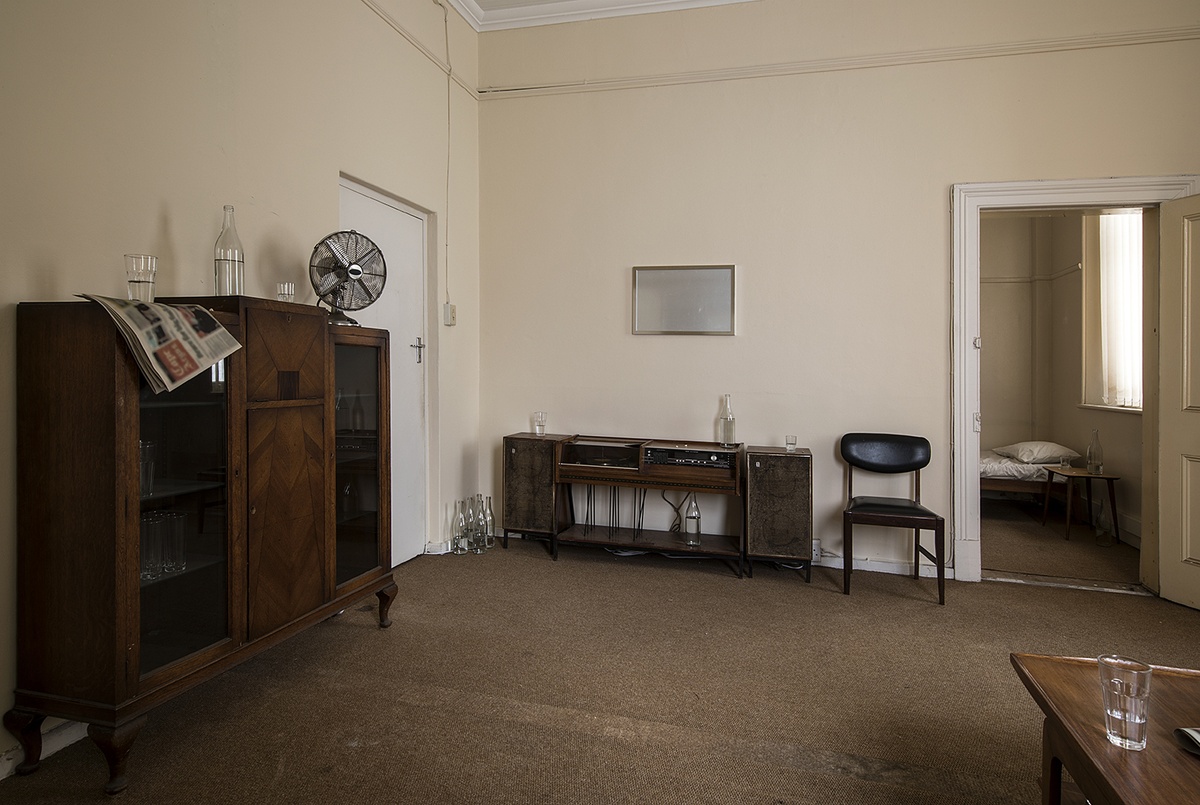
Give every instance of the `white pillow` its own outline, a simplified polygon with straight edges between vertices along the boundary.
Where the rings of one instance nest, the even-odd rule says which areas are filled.
[[[1025,441],[1001,447],[994,448],[994,452],[1002,456],[1008,457],[1027,464],[1047,464],[1058,463],[1061,458],[1075,459],[1080,458],[1080,454],[1068,448],[1053,442],[1043,441]]]

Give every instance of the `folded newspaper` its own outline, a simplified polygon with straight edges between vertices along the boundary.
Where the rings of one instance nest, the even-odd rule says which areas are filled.
[[[212,366],[241,347],[238,341],[202,306],[191,304],[171,304],[151,303],[85,294],[78,295],[101,305],[116,322],[145,378],[156,394],[174,389]]]

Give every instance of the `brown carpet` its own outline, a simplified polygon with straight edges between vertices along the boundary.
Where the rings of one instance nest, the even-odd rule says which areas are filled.
[[[481,556],[422,556],[397,569],[400,590],[389,631],[375,627],[373,597],[152,712],[129,758],[130,785],[121,803],[798,803],[995,805],[1038,802],[1041,715],[1008,663],[1012,651],[1093,656],[1114,650],[1157,663],[1196,667],[1200,613],[1147,597],[992,583],[947,583],[947,606],[937,606],[934,581],[857,571],[853,596],[841,595],[840,571],[817,567],[808,586],[799,574],[758,565],[753,579],[738,579],[723,563],[647,556],[619,558],[597,549],[565,548],[555,563],[538,543],[519,541]],[[102,802],[106,770],[99,751],[84,740],[46,759],[34,775],[0,780],[0,801],[8,803]]]
[[[1139,551],[1128,544],[1116,542],[1111,535],[1098,536],[1086,522],[1073,523],[1069,540],[1065,538],[1065,514],[1061,506],[1052,507],[1045,526],[1041,526],[1042,508],[1041,503],[984,498],[981,502],[981,519],[980,524],[982,565],[985,570],[1097,581],[1136,583],[1139,579]]]

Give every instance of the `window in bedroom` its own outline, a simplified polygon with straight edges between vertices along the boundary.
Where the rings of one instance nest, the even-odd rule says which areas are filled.
[[[1085,216],[1085,331],[1084,404],[1138,410],[1142,408],[1142,217],[1140,209],[1107,211]]]

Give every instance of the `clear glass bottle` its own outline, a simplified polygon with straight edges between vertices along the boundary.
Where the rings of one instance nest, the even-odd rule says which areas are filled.
[[[486,542],[487,538],[487,526],[483,503],[483,494],[477,494],[475,500],[475,539],[472,547],[472,551],[477,554],[481,554],[485,552],[487,548]]]
[[[490,494],[486,499],[484,514],[485,532],[485,549],[491,549],[495,544],[495,523]]]
[[[701,543],[701,516],[696,499],[695,492],[690,497],[688,505],[685,512],[685,530],[686,544],[689,546],[698,547]]]
[[[477,537],[476,526],[476,519],[474,505],[474,496],[468,496],[464,502],[464,547],[465,551],[472,551]]]
[[[463,508],[463,501],[460,500],[456,502],[456,510],[454,523],[451,538],[451,548],[453,554],[460,555],[467,553],[466,542],[466,525],[465,516]]]
[[[1092,474],[1099,474],[1103,473],[1103,449],[1100,442],[1098,429],[1093,429],[1091,433],[1091,438],[1086,453],[1086,459],[1087,471]]]
[[[225,204],[222,229],[215,244],[214,255],[214,291],[216,295],[240,295],[244,293],[244,253],[234,220],[234,206]]]
[[[723,447],[732,447],[736,444],[735,425],[735,419],[732,411],[731,398],[731,394],[725,394],[720,418],[718,423],[719,429],[719,441]]]

